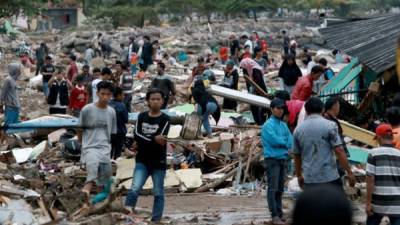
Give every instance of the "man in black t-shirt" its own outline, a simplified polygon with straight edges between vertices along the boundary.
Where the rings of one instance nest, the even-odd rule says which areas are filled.
[[[137,150],[135,171],[133,177],[133,184],[127,195],[125,204],[128,210],[133,211],[136,205],[140,193],[145,183],[149,176],[152,176],[154,201],[152,216],[151,220],[158,223],[162,217],[164,209],[164,181],[167,167],[166,156],[167,141],[166,138],[169,130],[170,120],[169,116],[160,111],[164,97],[164,93],[158,89],[150,89],[145,96],[149,107],[149,111],[140,113],[137,120],[134,133],[135,145]]]
[[[46,97],[49,95],[49,88],[48,83],[55,71],[55,68],[53,64],[52,63],[52,59],[50,56],[46,56],[45,60],[45,64],[42,66],[40,70],[42,75],[43,93],[44,93]]]

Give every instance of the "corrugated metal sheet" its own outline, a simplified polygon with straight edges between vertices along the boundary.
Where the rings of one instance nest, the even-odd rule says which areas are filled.
[[[399,36],[400,38],[400,14],[394,14],[386,16],[364,20],[339,24],[328,27],[329,28],[320,29],[320,33],[325,37],[327,47],[334,49],[335,48],[339,49],[353,57],[358,57],[359,61],[366,65],[377,73],[380,73],[394,66],[396,59],[396,41]]]

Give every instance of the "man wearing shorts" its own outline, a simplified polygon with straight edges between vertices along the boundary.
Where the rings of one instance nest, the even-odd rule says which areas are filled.
[[[80,116],[80,124],[84,130],[79,136],[80,140],[82,140],[82,147],[81,162],[85,167],[87,171],[87,176],[85,185],[82,191],[89,197],[90,196],[90,192],[95,182],[100,186],[106,187],[105,186],[110,183],[110,179],[112,175],[110,156],[111,150],[111,134],[116,134],[117,130],[116,118],[116,114],[114,109],[107,104],[111,98],[113,91],[113,87],[112,83],[106,81],[102,81],[97,84],[97,95],[99,100],[95,103],[86,105],[82,110]]]

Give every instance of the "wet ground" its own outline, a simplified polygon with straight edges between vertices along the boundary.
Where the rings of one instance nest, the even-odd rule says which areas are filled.
[[[268,210],[265,196],[260,193],[249,196],[218,196],[211,194],[189,194],[179,195],[173,194],[166,197],[165,215],[169,224],[190,225],[194,224],[245,225],[270,224],[271,218]],[[353,223],[359,225],[364,224],[365,219],[364,204],[356,201],[353,202],[354,214]],[[150,213],[153,201],[152,196],[141,196],[139,200],[138,207]],[[291,198],[284,198],[284,212],[286,218],[290,218],[290,213],[295,201]]]

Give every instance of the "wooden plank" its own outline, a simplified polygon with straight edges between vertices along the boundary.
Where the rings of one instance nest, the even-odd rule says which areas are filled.
[[[247,103],[253,105],[259,106],[265,108],[269,108],[271,100],[267,98],[247,93],[248,92],[243,92],[223,87],[216,85],[212,85],[206,90],[211,94],[230,99]]]
[[[262,96],[267,97],[268,97],[267,91],[266,93],[255,81],[253,81],[248,75],[244,74],[243,75],[246,81],[250,82],[249,83],[255,87],[256,91],[257,92],[261,94]]]
[[[345,121],[339,120],[341,121],[339,121],[343,129],[343,135],[351,138],[362,143],[373,147],[377,147],[377,143],[374,139],[375,135],[376,134],[372,132],[356,126]]]
[[[319,94],[321,94],[326,90],[332,90],[336,89],[337,84],[341,82],[342,79],[346,77],[347,74],[351,71],[353,67],[359,63],[358,58],[355,58],[346,66],[337,74],[321,89]]]

